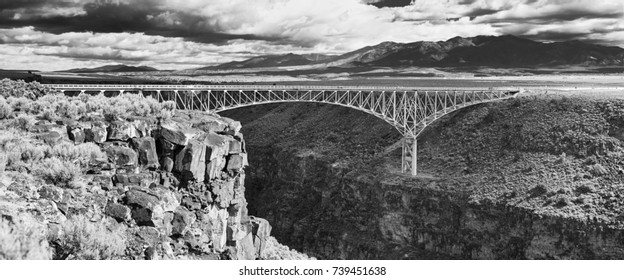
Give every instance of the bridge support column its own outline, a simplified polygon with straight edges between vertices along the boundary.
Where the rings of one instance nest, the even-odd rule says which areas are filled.
[[[417,139],[410,137],[406,137],[403,139],[402,160],[402,173],[409,173],[413,176],[417,175]]]

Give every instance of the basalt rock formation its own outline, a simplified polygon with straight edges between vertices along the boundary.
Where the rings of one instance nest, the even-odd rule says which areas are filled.
[[[90,142],[98,146],[103,152],[98,158],[92,158],[88,165],[82,186],[51,184],[41,189],[37,198],[38,221],[48,226],[52,246],[58,242],[53,236],[61,234],[63,222],[75,215],[83,215],[92,222],[105,223],[107,227],[123,232],[123,238],[127,240],[124,259],[167,259],[188,258],[211,259],[256,259],[261,257],[272,227],[264,219],[248,216],[244,184],[247,156],[240,123],[227,118],[196,112],[179,112],[172,119],[164,121],[146,118],[120,119],[111,121],[96,116],[78,121],[67,120],[56,123],[41,121],[33,129],[41,139],[53,147],[60,145],[77,145]],[[16,220],[19,215],[1,207],[4,220]],[[56,258],[66,258],[71,252],[60,253],[57,248]],[[14,183],[16,188],[23,188],[20,184]]]

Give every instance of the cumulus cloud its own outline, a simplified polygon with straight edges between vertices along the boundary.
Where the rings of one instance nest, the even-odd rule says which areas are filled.
[[[310,51],[286,45],[267,45],[265,41],[240,39],[231,41],[226,45],[210,44],[187,41],[182,38],[175,38],[137,33],[109,33],[71,32],[60,34],[54,34],[36,30],[32,27],[10,29],[0,29],[0,56],[1,60],[0,68],[21,69],[26,68],[31,69],[60,70],[79,67],[89,67],[87,65],[100,65],[109,63],[146,64],[163,69],[185,69],[199,67],[236,60],[244,59],[252,55],[282,53],[291,51],[300,52]],[[62,63],[47,63],[44,61],[56,61],[61,58]],[[42,69],[36,65],[43,65]]]
[[[73,0],[0,0],[0,43],[4,44],[0,53],[26,53],[38,57],[55,57],[74,62],[92,59],[102,62],[106,60],[143,62],[147,61],[179,68],[185,65],[209,64],[256,55],[290,52],[300,53],[315,52],[335,54],[386,41],[407,42],[426,40],[444,40],[456,36],[497,35],[510,34],[539,40],[550,41],[575,39],[624,46],[624,1],[567,0],[314,0],[95,0],[91,1]]]
[[[466,24],[475,25],[487,25],[492,27],[497,34],[510,34],[535,39],[548,41],[569,40],[584,40],[601,43],[624,45],[624,41],[620,40],[616,32],[621,31],[621,26],[624,22],[624,2],[618,1],[570,0],[452,0],[445,1],[428,0],[415,1],[413,5],[396,10],[397,17],[401,20],[418,21],[439,21],[452,19],[469,18]]]

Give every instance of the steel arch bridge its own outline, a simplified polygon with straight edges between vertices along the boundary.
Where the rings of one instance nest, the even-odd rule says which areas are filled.
[[[350,108],[365,112],[383,120],[397,129],[403,137],[402,162],[402,172],[417,175],[417,138],[424,128],[444,115],[468,106],[507,99],[516,97],[520,90],[511,88],[465,89],[449,88],[445,89],[429,88],[418,89],[394,87],[348,87],[326,86],[215,85],[75,85],[47,85],[62,92],[99,93],[113,92],[113,94],[136,93],[152,97],[160,101],[174,101],[178,109],[191,110],[198,110],[216,113],[237,108],[261,104],[288,102],[311,102],[332,104]]]

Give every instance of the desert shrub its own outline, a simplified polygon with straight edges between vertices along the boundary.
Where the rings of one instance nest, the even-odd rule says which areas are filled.
[[[5,149],[5,147],[8,143],[12,142],[19,141],[22,135],[21,135],[20,131],[17,130],[13,128],[8,128],[10,129],[3,130],[0,134],[0,148]]]
[[[98,158],[103,158],[106,156],[104,152],[102,152],[97,144],[93,143],[83,143],[76,145],[72,143],[68,142],[63,142],[58,144],[53,147],[48,147],[45,153],[47,158],[58,158],[64,161],[72,162],[76,162],[84,165],[88,163],[91,159]]]
[[[45,236],[45,228],[33,221],[28,223],[21,221],[14,223],[8,221],[4,219],[0,219],[0,260],[38,259],[39,260],[44,260],[51,259],[52,256],[50,248]]]
[[[61,187],[74,188],[78,185],[77,179],[81,173],[80,166],[72,162],[60,160],[59,158],[54,157],[52,158],[47,158],[38,163],[34,167],[34,174],[42,177],[47,182]]]
[[[544,152],[557,155],[563,153],[574,156],[602,155],[620,150],[621,146],[616,139],[609,137],[610,124],[603,114],[599,113],[599,104],[588,102],[582,104],[576,99],[569,98],[548,102],[528,101],[526,110],[521,110],[522,114],[507,118],[511,124],[503,137],[506,146],[523,151]]]
[[[62,226],[62,232],[59,236],[56,242],[56,248],[55,259],[87,259],[92,260],[113,259],[123,255],[125,248],[126,241],[123,231],[119,229],[113,231],[109,230],[103,222],[90,222],[84,215],[76,215],[67,220]]]
[[[32,104],[32,100],[29,99],[24,97],[10,97],[6,100],[11,106],[13,109],[13,111],[22,112],[28,112],[30,109],[30,105]]]
[[[592,193],[596,191],[596,188],[594,184],[590,183],[586,183],[581,185],[576,188],[576,191],[582,194]]]
[[[0,173],[5,171],[7,162],[7,158],[8,160],[6,153],[0,153]]]
[[[37,82],[33,82],[27,83],[22,80],[15,81],[8,79],[2,79],[0,82],[0,96],[4,97],[6,98],[10,96],[17,97],[24,97],[29,99],[34,100],[38,98],[47,94],[55,92],[51,87],[44,86]]]
[[[58,119],[58,117],[54,111],[55,110],[47,109],[45,110],[38,115],[42,118],[41,119],[53,122]]]
[[[25,141],[19,138],[15,138],[7,141],[2,144],[2,139],[0,139],[0,143],[3,151],[7,154],[7,166],[11,166],[15,167],[25,163],[29,163],[36,162],[42,160],[45,156],[46,147],[42,145],[37,145],[29,141]]]
[[[100,113],[110,118],[137,116],[145,116],[165,118],[171,118],[175,109],[175,103],[171,101],[161,103],[151,97],[144,97],[138,94],[125,94],[109,98],[101,94],[95,96],[83,94],[73,97],[69,97],[36,83],[26,83],[20,81],[0,80],[0,97],[10,98],[10,101],[0,101],[0,118],[4,118],[2,112],[2,102],[6,103],[12,110],[5,106],[6,116],[15,111],[31,113],[49,121],[54,121],[60,118],[78,119],[90,112]]]
[[[531,197],[535,197],[544,195],[548,193],[548,189],[545,185],[540,183],[541,184],[537,184],[534,188],[530,189],[528,193],[529,193]]]
[[[11,116],[13,112],[13,108],[11,106],[4,98],[0,97],[0,119],[5,119]]]
[[[13,126],[19,129],[26,131],[28,131],[35,125],[36,121],[35,117],[33,115],[23,114],[19,114],[13,121]]]
[[[84,94],[74,97],[68,97],[56,94],[51,94],[40,98],[33,103],[30,110],[34,114],[39,114],[42,118],[50,120],[55,120],[61,117],[73,119],[78,119],[90,112],[102,114],[109,119],[125,118],[131,116],[145,116],[167,118],[171,117],[175,108],[175,103],[170,101],[161,103],[150,97],[146,98],[136,94],[126,94],[109,98],[101,94],[93,96]]]
[[[589,171],[595,176],[601,176],[605,175],[609,173],[608,170],[599,163],[597,163],[589,167]]]

